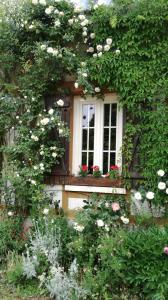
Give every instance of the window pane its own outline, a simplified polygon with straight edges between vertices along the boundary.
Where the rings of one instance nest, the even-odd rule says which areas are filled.
[[[83,129],[82,145],[82,150],[87,150],[87,143],[88,129]]]
[[[84,127],[88,127],[88,105],[83,105],[82,121],[82,126]]]
[[[104,148],[103,146],[104,150],[108,150],[109,148],[109,130],[110,129],[106,128],[104,130]]]
[[[94,127],[95,119],[95,106],[91,105],[89,107],[89,127]]]
[[[87,163],[87,153],[86,152],[82,152],[82,165],[86,165]]]
[[[115,165],[115,160],[116,154],[114,153],[110,153],[110,165]]]
[[[91,168],[93,165],[93,152],[89,152],[88,155],[89,155],[88,164],[88,168],[91,174],[93,171],[93,169]]]
[[[89,129],[89,150],[94,150],[94,129]]]
[[[116,150],[116,129],[115,128],[111,128],[111,150],[114,151]]]
[[[117,112],[117,104],[112,104],[111,120],[111,126],[116,126],[116,122]]]
[[[104,107],[104,126],[109,126],[109,120],[110,108],[110,104],[105,104]]]
[[[108,171],[108,152],[104,152],[103,155],[103,174],[106,174]]]

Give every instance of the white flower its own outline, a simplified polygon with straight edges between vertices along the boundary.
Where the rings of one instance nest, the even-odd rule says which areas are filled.
[[[99,219],[96,221],[98,227],[103,227],[104,225],[104,224],[103,220]]]
[[[36,181],[34,180],[32,180],[30,181],[32,185],[36,185]]]
[[[57,56],[59,52],[57,49],[54,49],[52,54],[54,55],[52,56]]]
[[[56,8],[54,11],[54,14],[58,14],[59,12],[58,8],[57,10]]]
[[[168,194],[168,187],[166,190],[166,194]]]
[[[79,232],[82,232],[84,230],[84,226],[80,225],[79,224],[75,222],[74,225],[74,229]]]
[[[102,52],[100,52],[97,54],[99,58],[100,57],[102,56]]]
[[[48,47],[47,49],[47,53],[52,54],[54,49],[52,47]]]
[[[110,45],[105,45],[104,47],[104,51],[106,51],[106,52],[110,50]]]
[[[45,13],[48,15],[50,15],[54,9],[54,7],[53,6],[49,6],[49,7],[45,9]]]
[[[35,26],[31,24],[29,27],[29,29],[33,29],[34,27]]]
[[[95,92],[98,93],[100,92],[100,88],[99,87],[95,87]]]
[[[115,52],[118,56],[119,55],[121,51],[118,49],[117,48]]]
[[[81,62],[81,66],[85,67],[86,66],[86,62]]]
[[[109,45],[113,44],[112,43],[112,38],[107,38],[106,40],[106,44]]]
[[[44,151],[40,151],[40,155],[44,155]]]
[[[166,189],[166,183],[164,182],[159,182],[158,185],[158,189],[162,190]]]
[[[96,4],[92,7],[96,10],[98,8],[98,4]]]
[[[41,50],[46,50],[47,46],[44,44],[40,46]]]
[[[86,26],[86,24],[87,26],[89,22],[86,18],[81,24],[82,27]]]
[[[49,211],[49,209],[45,208],[44,207],[43,213],[44,215],[48,215]]]
[[[54,24],[56,28],[57,27],[60,27],[61,24],[59,20],[56,20]]]
[[[83,15],[81,13],[78,17],[81,21],[85,20],[87,18]]]
[[[50,118],[45,118],[40,121],[41,125],[45,125],[44,126],[48,124],[50,120],[48,119]]]
[[[95,37],[95,33],[91,33],[90,36],[91,39],[94,39]]]
[[[103,46],[101,45],[97,45],[96,48],[99,52],[103,50]]]
[[[165,173],[164,171],[160,169],[160,170],[157,171],[157,175],[161,177],[162,177],[166,174]]]
[[[48,112],[49,115],[53,115],[54,111],[53,109],[50,109]]]
[[[51,117],[51,121],[54,121],[54,117]]]
[[[74,87],[77,89],[79,86],[78,82],[75,82]]]
[[[93,47],[89,47],[87,50],[87,52],[92,53],[94,52],[94,48]]]
[[[106,209],[107,208],[109,207],[109,203],[107,201],[105,204]]]
[[[33,135],[31,135],[31,139],[35,141],[39,141],[39,138],[37,136]]]
[[[128,224],[129,223],[129,219],[123,216],[121,216],[121,219],[124,224]]]
[[[61,135],[63,133],[63,129],[59,129],[59,134]]]
[[[44,5],[42,6],[46,6],[46,0],[39,0],[39,4]]]
[[[62,106],[60,107],[64,106],[64,101],[61,99],[60,98],[57,102],[58,106]]]
[[[150,200],[154,199],[154,193],[152,192],[148,192],[146,193],[146,197],[149,201]]]
[[[106,223],[105,225],[105,229],[108,233],[109,231],[110,230],[108,225]]]
[[[71,26],[74,22],[74,20],[73,19],[69,19],[68,22]]]
[[[97,58],[97,53],[94,53],[93,56],[95,58]]]
[[[83,78],[84,77],[87,77],[88,76],[87,73],[82,73]]]
[[[87,36],[87,32],[85,31],[81,34],[85,37]]]
[[[136,192],[134,195],[135,199],[138,200],[142,200],[142,196],[140,192]]]
[[[41,169],[41,167],[44,167],[44,164],[42,163],[39,164]]]
[[[57,157],[57,153],[55,152],[53,152],[52,155],[53,158],[56,158]]]
[[[39,168],[36,166],[33,167],[35,171],[36,170]]]
[[[14,214],[14,212],[10,211],[8,212],[8,216],[13,216]]]
[[[38,4],[38,0],[32,0],[32,4],[37,5]]]
[[[59,14],[60,16],[64,16],[64,12],[62,11],[60,11]]]

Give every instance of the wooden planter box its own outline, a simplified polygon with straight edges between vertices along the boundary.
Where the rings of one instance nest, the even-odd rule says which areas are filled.
[[[96,178],[92,176],[83,177],[77,176],[79,177],[71,177],[70,182],[71,185],[88,186],[108,187],[121,187],[123,186],[123,182],[122,179],[112,179],[100,177],[101,178]]]

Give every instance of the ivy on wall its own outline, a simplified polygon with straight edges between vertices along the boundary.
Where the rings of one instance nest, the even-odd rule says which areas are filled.
[[[66,125],[60,121],[60,111],[63,104],[51,107],[49,111],[45,110],[44,101],[45,95],[53,91],[63,97],[65,92],[60,86],[60,81],[64,80],[67,74],[75,76],[75,87],[82,87],[85,97],[89,94],[102,97],[104,87],[117,92],[120,97],[120,102],[126,112],[126,123],[123,147],[123,153],[125,161],[124,171],[128,174],[134,150],[134,140],[138,137],[139,162],[136,168],[147,180],[146,185],[151,188],[155,186],[157,178],[156,172],[160,168],[166,171],[168,167],[168,142],[167,138],[168,126],[168,110],[166,101],[168,92],[168,58],[167,54],[168,46],[167,30],[168,26],[168,5],[167,0],[119,0],[113,1],[113,5],[91,5],[90,10],[83,12],[68,1],[34,0],[25,1],[14,10],[9,6],[1,7],[0,40],[0,59],[1,63],[0,72],[0,108],[1,140],[5,133],[10,130],[17,130],[15,145],[9,147],[3,146],[1,151],[7,154],[16,176],[12,176],[13,180],[12,189],[22,187],[26,194],[24,198],[25,203],[30,203],[30,198],[37,199],[42,197],[39,187],[46,172],[50,172],[57,156],[58,160],[63,154],[63,150],[60,140],[54,141],[49,138],[51,131],[55,128],[59,136],[68,137],[68,131]],[[22,202],[21,192],[18,198]],[[157,201],[161,201],[159,197]]]

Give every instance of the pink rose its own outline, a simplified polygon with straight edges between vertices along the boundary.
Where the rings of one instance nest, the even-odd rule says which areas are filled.
[[[119,210],[120,210],[120,205],[118,203],[114,202],[114,204],[113,202],[111,206],[113,211],[115,212]]]
[[[164,247],[163,253],[164,252],[167,256],[168,254],[168,246]]]

